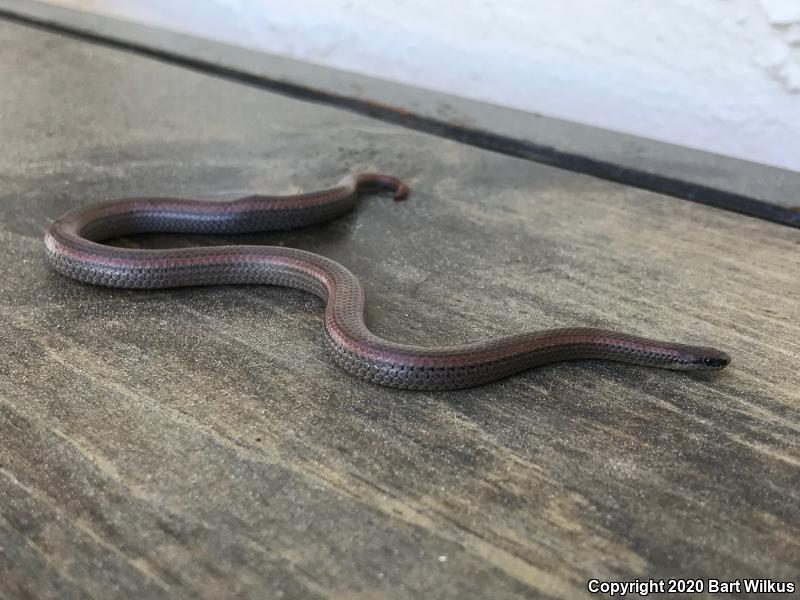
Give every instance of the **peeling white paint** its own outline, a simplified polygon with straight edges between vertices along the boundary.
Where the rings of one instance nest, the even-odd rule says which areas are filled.
[[[101,12],[248,47],[535,112],[800,171],[800,0],[663,0],[657,3],[625,0],[560,0],[462,0],[458,3],[430,0],[306,0],[297,3],[269,0],[51,0],[59,4]]]
[[[776,25],[789,25],[795,23],[800,23],[800,3],[796,0],[759,0],[762,6],[770,23]]]
[[[796,23],[787,27],[785,34],[786,39],[789,44],[794,45],[800,45],[800,23]]]

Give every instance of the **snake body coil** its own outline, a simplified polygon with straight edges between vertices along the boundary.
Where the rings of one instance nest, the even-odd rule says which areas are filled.
[[[134,198],[107,202],[69,213],[52,224],[45,236],[47,257],[58,272],[86,283],[113,287],[150,289],[183,286],[229,284],[267,284],[297,288],[315,294],[325,302],[324,327],[326,341],[337,364],[366,381],[407,389],[457,389],[486,383],[541,364],[574,359],[606,359],[671,369],[692,370],[718,370],[729,364],[729,357],[717,349],[658,341],[616,332],[589,328],[567,328],[531,332],[480,342],[448,347],[423,347],[392,342],[373,335],[364,322],[364,292],[357,278],[341,264],[319,255],[291,248],[243,245],[150,250],[112,247],[98,242],[125,235],[154,232],[228,234],[289,229],[327,221],[354,208],[360,188],[379,188],[394,191],[396,200],[407,196],[407,186],[392,176],[369,173],[347,177],[331,190],[287,196],[250,196],[233,201],[221,202],[160,198]]]

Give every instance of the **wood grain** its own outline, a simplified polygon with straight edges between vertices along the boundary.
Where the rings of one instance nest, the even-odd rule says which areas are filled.
[[[587,598],[586,580],[683,577],[796,579],[800,569],[800,375],[800,235],[796,230],[493,154],[328,109],[284,99],[101,48],[0,23],[1,75],[0,254],[0,598]],[[718,345],[732,354],[733,365],[713,378],[599,362],[552,365],[482,388],[448,393],[397,392],[355,381],[335,366],[323,349],[319,301],[300,292],[268,287],[227,287],[137,292],[92,288],[62,278],[46,269],[41,239],[46,224],[68,210],[103,198],[155,194],[218,197],[319,188],[362,169],[380,169],[408,179],[414,192],[405,204],[372,197],[354,214],[308,230],[236,239],[254,243],[285,244],[323,253],[347,265],[366,282],[369,321],[382,336],[419,343],[454,343],[532,328],[579,324],[619,328],[655,337]],[[151,237],[121,240],[126,245],[210,243],[210,238]]]

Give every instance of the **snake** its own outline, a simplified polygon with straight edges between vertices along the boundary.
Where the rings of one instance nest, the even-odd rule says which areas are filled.
[[[295,288],[316,295],[324,302],[323,330],[325,343],[335,363],[362,380],[395,388],[419,390],[449,390],[482,385],[540,365],[567,360],[608,360],[673,370],[706,371],[723,369],[730,361],[728,354],[715,348],[660,341],[616,331],[589,327],[569,327],[530,331],[486,340],[447,346],[421,346],[390,341],[371,332],[365,321],[365,295],[359,279],[340,263],[318,254],[284,246],[242,245],[219,245],[154,249],[121,247],[108,244],[109,240],[135,234],[155,233],[227,235],[291,229],[327,222],[353,209],[364,192],[390,191],[398,201],[407,197],[410,188],[398,178],[378,173],[362,173],[347,176],[334,186],[320,191],[288,195],[255,195],[220,201],[158,197],[137,197],[112,200],[78,209],[54,221],[47,230],[44,239],[48,263],[59,273],[84,283],[119,288],[155,289],[205,285],[260,284]]]

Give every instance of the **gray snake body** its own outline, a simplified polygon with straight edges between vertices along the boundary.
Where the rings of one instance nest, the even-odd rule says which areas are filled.
[[[229,284],[267,284],[297,288],[315,294],[325,302],[324,323],[325,339],[336,362],[348,371],[370,382],[406,389],[455,389],[483,384],[541,364],[574,359],[607,359],[670,369],[711,370],[725,368],[730,358],[718,349],[658,341],[617,332],[590,328],[567,328],[528,332],[492,340],[447,347],[424,347],[391,342],[371,333],[364,321],[364,292],[357,278],[343,266],[323,256],[292,248],[243,245],[150,250],[113,247],[99,242],[124,235],[155,232],[229,234],[289,229],[327,221],[354,208],[360,188],[392,189],[399,200],[409,192],[404,183],[390,176],[369,173],[348,177],[330,190],[287,196],[251,196],[232,201],[219,202],[160,198],[135,198],[112,201],[77,210],[54,222],[44,236],[49,263],[60,273],[86,283],[113,287],[150,289],[183,286]]]

